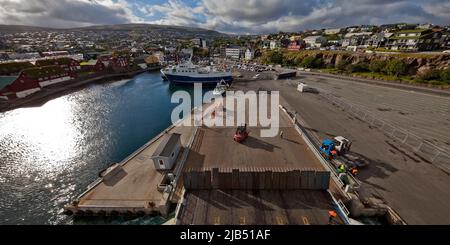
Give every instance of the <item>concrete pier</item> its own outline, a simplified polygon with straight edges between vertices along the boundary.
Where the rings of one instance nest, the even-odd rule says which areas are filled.
[[[170,194],[159,190],[158,186],[162,183],[166,174],[170,172],[174,173],[182,163],[185,150],[189,143],[190,139],[194,136],[195,128],[177,125],[169,128],[164,132],[157,136],[113,168],[104,176],[96,181],[82,194],[71,204],[65,207],[66,213],[72,213],[76,215],[87,215],[91,216],[96,215],[102,216],[109,215],[134,215],[157,214],[166,215],[170,204]],[[153,161],[150,158],[162,140],[163,136],[169,133],[177,133],[181,134],[181,139],[182,149],[178,156],[174,169],[169,171],[159,171],[155,169]]]
[[[288,114],[278,107],[279,117],[279,125],[272,125],[281,133],[271,137],[261,137],[260,131],[269,128],[258,123],[254,125],[249,123],[249,109],[230,106],[223,102],[216,102],[203,105],[203,119],[219,117],[225,118],[243,113],[250,133],[248,138],[243,143],[237,143],[233,139],[237,124],[221,126],[183,126],[179,124],[168,129],[126,159],[109,170],[72,204],[65,207],[66,211],[79,215],[122,215],[167,214],[169,205],[178,201],[175,224],[326,224],[328,220],[328,211],[340,209],[336,200],[328,189],[330,185],[330,172],[322,164],[305,140],[301,137]],[[182,148],[172,173],[176,176],[171,192],[161,192],[158,187],[164,179],[168,171],[158,171],[150,158],[162,140],[164,133],[180,133]],[[232,206],[222,205],[224,208],[217,208],[217,200],[234,200]],[[252,214],[264,214],[264,220],[253,219]],[[235,212],[240,213],[239,217],[232,216]],[[339,218],[337,223],[346,223]]]
[[[247,127],[250,133],[248,138],[242,143],[233,142],[233,137],[236,127],[199,127],[184,168],[182,177],[185,190],[176,217],[176,224],[219,225],[235,224],[274,225],[296,224],[300,225],[319,224],[329,224],[329,210],[336,210],[343,215],[344,219],[338,217],[333,221],[337,224],[344,224],[345,217],[332,193],[328,190],[330,186],[330,173],[319,160],[305,140],[300,136],[289,115],[279,107],[279,120],[278,131],[284,134],[273,137],[261,137],[260,131],[265,128],[260,125]],[[239,108],[234,108],[224,105],[227,112],[242,113]],[[229,114],[219,112],[217,116],[229,116]],[[246,113],[248,119],[248,107]]]

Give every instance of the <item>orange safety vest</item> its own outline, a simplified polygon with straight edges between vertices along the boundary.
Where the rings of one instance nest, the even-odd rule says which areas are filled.
[[[331,210],[330,212],[329,210],[329,215],[332,217],[336,217],[337,215],[337,213],[335,211]]]

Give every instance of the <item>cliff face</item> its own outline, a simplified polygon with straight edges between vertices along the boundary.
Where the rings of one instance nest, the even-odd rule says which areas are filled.
[[[287,59],[298,61],[306,57],[310,56],[323,59],[325,65],[337,65],[343,60],[344,60],[351,64],[366,63],[376,60],[387,60],[398,59],[403,61],[408,67],[410,75],[414,75],[432,69],[436,69],[441,70],[450,68],[450,54],[409,54],[405,53],[397,54],[376,54],[360,53],[338,52],[325,51],[321,52],[317,51],[312,52],[305,51],[301,52],[292,52],[285,55]]]

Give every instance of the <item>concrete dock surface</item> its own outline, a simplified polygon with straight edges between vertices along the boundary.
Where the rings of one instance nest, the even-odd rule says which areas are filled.
[[[395,209],[408,224],[450,224],[450,176],[441,168],[416,156],[408,149],[403,147],[376,128],[338,108],[318,94],[296,92],[296,81],[292,80],[239,82],[232,85],[235,89],[252,90],[263,88],[270,90],[280,91],[281,96],[302,118],[308,125],[307,131],[319,139],[329,138],[341,135],[353,141],[352,151],[369,161],[369,167],[360,171],[357,177],[361,181],[365,191],[362,196],[374,196],[382,199]],[[424,137],[444,148],[450,138],[449,128],[450,118],[450,102],[449,98],[392,88],[384,87],[338,79],[332,79],[324,77],[302,75],[297,79],[311,86],[330,91],[337,96],[348,100],[374,113],[381,118]]]
[[[160,212],[166,207],[168,201],[168,195],[161,192],[156,189],[163,179],[164,175],[164,171],[157,171],[154,166],[153,162],[150,158],[156,149],[166,133],[177,133],[181,134],[181,143],[184,148],[192,135],[193,137],[194,128],[185,126],[177,126],[170,129],[168,132],[164,132],[125,160],[121,164],[121,170],[112,177],[107,180],[103,179],[79,198],[78,204],[75,210],[89,210],[95,212],[102,211],[109,212],[113,211],[122,212],[130,212],[134,213],[141,212],[147,213]],[[181,151],[178,158],[182,155]]]
[[[303,190],[275,191],[263,190],[259,191],[251,190],[195,190],[189,192],[186,197],[186,205],[180,219],[182,225],[249,225],[328,225],[329,217],[328,211],[333,209],[332,201],[328,193],[323,191]],[[336,220],[337,225],[343,223],[338,218]]]
[[[180,224],[191,224],[214,225],[226,224],[247,225],[282,225],[293,224],[298,225],[321,224],[328,224],[329,218],[329,211],[336,209],[330,193],[323,189],[317,190],[301,189],[291,190],[239,189],[230,187],[226,188],[211,189],[188,189],[185,193],[182,210],[179,217]],[[250,133],[248,138],[242,143],[237,143],[232,139],[237,126],[215,127],[199,127],[185,165],[185,171],[209,170],[215,168],[227,170],[238,169],[243,171],[256,170],[262,171],[270,169],[271,171],[302,170],[313,170],[324,171],[325,169],[296,130],[292,121],[278,106],[279,113],[279,127],[277,127],[278,134],[272,137],[261,137],[260,132],[264,127],[257,125],[247,127]],[[244,108],[230,108],[225,104],[226,109],[236,114]],[[248,124],[249,107],[246,107],[246,116]],[[217,117],[228,116],[217,113]],[[220,110],[220,106],[215,106]]]
[[[279,132],[283,131],[283,136],[267,137],[261,137],[260,132],[262,127],[249,127],[249,138],[242,143],[237,143],[233,139],[236,127],[203,127],[199,128],[190,153],[187,159],[185,167],[190,169],[213,168],[215,167],[228,169],[239,168],[309,169],[319,170],[323,170],[323,168],[301,137],[298,134],[289,118],[284,113],[280,112],[280,121]]]

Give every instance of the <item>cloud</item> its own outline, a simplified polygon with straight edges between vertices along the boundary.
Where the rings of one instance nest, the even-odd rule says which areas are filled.
[[[61,27],[83,26],[97,24],[111,24],[141,22],[170,25],[177,25],[206,28],[231,33],[263,33],[283,31],[296,31],[315,28],[327,28],[366,24],[382,24],[399,22],[418,23],[430,22],[436,24],[450,24],[450,0],[431,0],[427,1],[413,0],[248,0],[167,0],[155,4],[153,0],[19,0],[0,0],[0,24],[19,24]]]
[[[154,24],[177,25],[185,26],[204,27],[205,25],[204,20],[202,20],[202,15],[204,12],[204,7],[199,5],[197,6],[190,6],[181,1],[177,0],[168,0],[168,2],[160,5],[147,5],[139,8],[140,11],[150,17],[155,16],[160,16],[160,19],[151,21],[149,22]]]
[[[115,1],[111,0],[34,0],[30,1],[26,0],[0,0],[0,23],[5,24],[13,24],[32,25],[54,27],[73,27],[97,24],[114,24],[134,22],[142,22],[142,20],[135,16],[126,1],[122,0]]]
[[[148,8],[150,16],[159,15],[161,19],[153,22],[163,24],[186,25],[200,27],[233,33],[262,33],[284,31],[296,31],[315,28],[337,27],[366,24],[383,24],[401,22],[418,23],[430,22],[436,24],[450,24],[450,0],[433,0],[424,2],[417,0],[312,0],[308,1],[288,0],[250,0],[246,1],[238,0],[201,0],[194,6],[190,6],[178,0],[170,0],[166,3],[161,5],[153,5]]]

